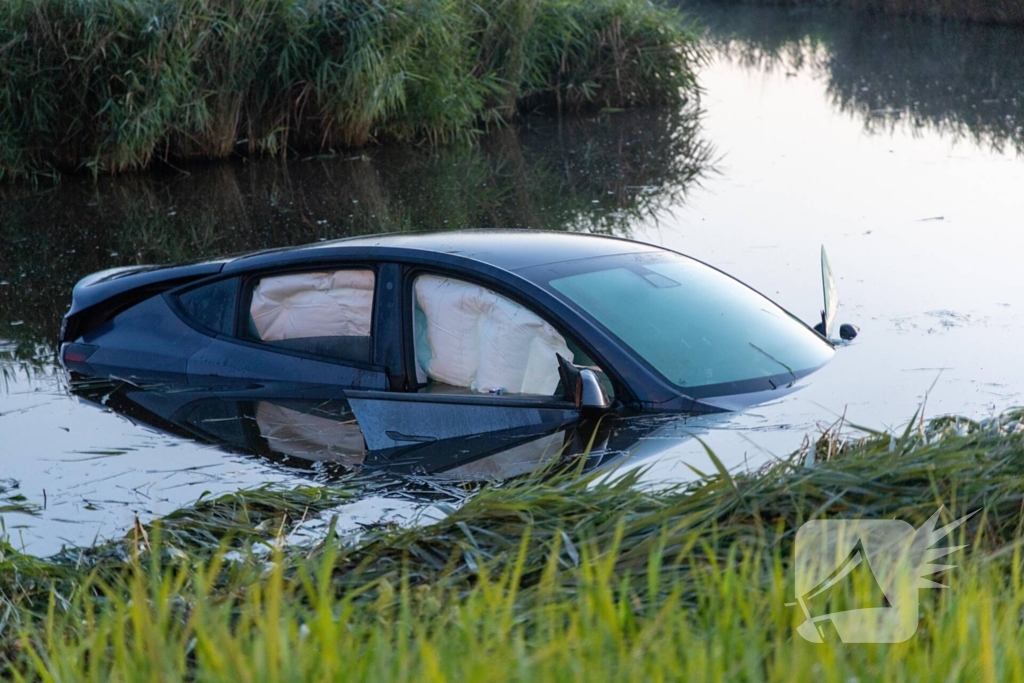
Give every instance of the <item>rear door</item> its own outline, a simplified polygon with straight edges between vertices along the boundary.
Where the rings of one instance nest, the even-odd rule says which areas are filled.
[[[385,389],[389,386],[386,368],[375,356],[376,298],[376,268],[370,265],[336,264],[235,276],[185,289],[170,295],[182,319],[213,337],[213,341],[188,359],[187,374],[196,382],[207,382],[212,377],[322,384],[370,389]]]

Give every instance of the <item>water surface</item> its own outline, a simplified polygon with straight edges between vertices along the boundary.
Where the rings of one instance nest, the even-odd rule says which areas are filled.
[[[137,515],[146,520],[211,494],[272,481],[286,483],[336,476],[329,468],[231,451],[146,427],[70,395],[54,364],[52,342],[77,277],[113,265],[177,260],[375,232],[447,227],[520,226],[617,234],[661,244],[708,261],[747,282],[812,323],[822,305],[817,249],[827,246],[842,300],[839,321],[858,324],[863,332],[800,392],[742,415],[709,420],[642,418],[632,462],[648,467],[650,481],[686,480],[713,469],[695,432],[732,467],[755,467],[798,448],[805,436],[840,419],[875,428],[904,424],[924,401],[927,416],[956,412],[980,419],[1024,402],[1024,289],[1019,272],[1024,216],[1024,33],[1017,29],[938,24],[833,12],[711,6],[694,9],[706,23],[712,59],[702,73],[703,112],[607,113],[574,120],[531,119],[528,126],[486,138],[480,149],[419,150],[391,149],[341,157],[231,163],[103,180],[72,180],[54,189],[0,189],[0,356],[0,478],[42,509],[37,517],[7,513],[3,520],[12,542],[39,554],[123,532]],[[350,524],[415,515],[425,499],[384,487],[357,501],[342,518]]]

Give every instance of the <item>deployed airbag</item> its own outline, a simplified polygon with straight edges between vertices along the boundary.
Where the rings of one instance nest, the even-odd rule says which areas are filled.
[[[374,283],[374,273],[369,270],[340,270],[333,272],[299,273],[263,278],[254,289],[250,309],[253,324],[260,340],[273,341],[319,337],[370,337]]]
[[[483,393],[496,389],[518,394],[553,395],[559,380],[556,353],[572,361],[573,356],[564,339],[552,326],[524,307],[483,287],[440,276],[424,275],[416,279],[415,288],[416,302],[423,314],[429,351],[429,359],[417,352],[417,361],[430,379]]]

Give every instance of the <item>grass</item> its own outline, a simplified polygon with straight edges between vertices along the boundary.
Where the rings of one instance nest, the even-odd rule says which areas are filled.
[[[36,506],[27,502],[27,498],[16,491],[20,485],[18,481],[10,479],[0,479],[0,515],[8,513],[34,514],[37,510]]]
[[[262,490],[199,503],[146,530],[139,526],[120,542],[40,562],[6,549],[0,561],[0,674],[6,680],[152,680],[241,681],[369,679],[380,680],[558,680],[573,679],[769,681],[930,680],[1022,680],[1024,671],[1016,654],[1022,633],[1021,529],[1024,476],[1024,413],[1014,412],[982,425],[959,419],[913,422],[902,432],[849,440],[834,430],[757,475],[719,475],[694,486],[652,490],[637,485],[635,474],[595,481],[555,475],[487,487],[440,522],[414,529],[377,529],[356,542],[330,534],[316,543],[287,543],[288,534],[302,518],[325,513],[349,494],[339,489]],[[794,533],[802,521],[822,517],[898,517],[919,526],[941,504],[945,522],[973,509],[982,510],[956,533],[969,547],[956,555],[947,590],[922,590],[920,630],[910,641],[893,645],[812,645],[793,634],[803,616],[783,603],[793,600],[790,558]],[[855,599],[862,587],[853,582],[841,599]]]
[[[701,57],[694,33],[676,12],[639,0],[381,0],[11,0],[0,7],[0,178],[30,177],[86,169],[95,174],[121,172],[163,162],[225,158],[236,153],[282,155],[295,151],[323,151],[392,140],[433,143],[475,140],[480,130],[510,121],[521,109],[548,106],[563,111],[684,102],[696,95],[694,69]]]

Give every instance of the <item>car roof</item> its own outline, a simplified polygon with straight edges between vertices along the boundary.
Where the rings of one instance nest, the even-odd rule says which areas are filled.
[[[353,250],[379,250],[381,258],[397,256],[404,252],[411,256],[444,254],[484,263],[506,270],[513,271],[563,261],[639,252],[664,251],[659,247],[610,236],[525,229],[478,229],[441,232],[397,233],[354,237],[273,251],[279,256],[284,252],[322,256],[342,256]],[[268,255],[264,253],[239,258],[235,263],[241,265]]]

